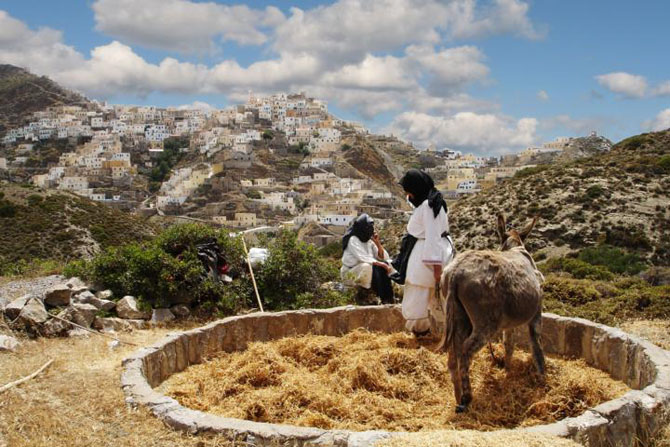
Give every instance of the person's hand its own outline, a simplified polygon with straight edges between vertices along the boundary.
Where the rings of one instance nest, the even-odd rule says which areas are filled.
[[[372,240],[375,244],[380,245],[381,243],[379,235],[377,232],[374,232],[372,238]]]
[[[390,265],[383,262],[375,262],[374,265],[382,268],[384,268],[388,275],[391,271],[391,267]]]
[[[442,268],[443,267],[439,264],[435,264],[437,265],[433,265],[433,269],[434,277],[435,281],[438,282],[441,280]]]

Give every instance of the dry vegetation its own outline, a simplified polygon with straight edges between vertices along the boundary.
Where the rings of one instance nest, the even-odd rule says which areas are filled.
[[[536,375],[528,354],[518,351],[509,372],[493,367],[488,352],[481,351],[474,361],[471,374],[475,398],[468,413],[454,414],[453,390],[445,356],[418,347],[414,338],[404,333],[384,335],[358,330],[343,337],[307,336],[253,344],[244,352],[224,355],[174,376],[161,386],[187,407],[236,418],[330,429],[411,431],[445,429],[469,429],[488,430],[546,423],[577,415],[601,402],[622,396],[628,389],[623,383],[614,381],[601,371],[586,366],[584,362],[549,358],[546,382]]]

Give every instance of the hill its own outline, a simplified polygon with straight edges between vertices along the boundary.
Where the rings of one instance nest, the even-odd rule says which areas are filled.
[[[85,97],[63,88],[45,76],[40,77],[30,73],[26,70],[12,65],[0,64],[0,105],[0,137],[9,128],[21,126],[26,117],[33,113],[55,105],[78,105],[85,106],[90,103]]]
[[[0,266],[22,260],[28,261],[37,258],[63,261],[85,257],[89,257],[103,248],[154,236],[154,229],[138,218],[105,205],[73,194],[54,190],[44,190],[12,184],[0,185]]]
[[[619,247],[635,252],[652,263],[659,265],[670,264],[670,131],[637,135],[619,142],[610,151],[573,161],[551,165],[542,165],[520,171],[515,177],[492,189],[459,201],[450,210],[451,229],[456,238],[458,249],[497,247],[494,225],[496,213],[503,212],[512,225],[521,226],[532,216],[540,217],[535,232],[528,242],[529,247],[538,253],[539,258],[562,254],[602,243]]]

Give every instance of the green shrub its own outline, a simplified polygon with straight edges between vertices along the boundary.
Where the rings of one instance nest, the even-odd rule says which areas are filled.
[[[597,245],[599,246],[586,248],[580,251],[577,259],[596,266],[602,266],[611,272],[621,274],[636,275],[645,269],[646,265],[638,255],[609,245]],[[603,278],[591,278],[594,279],[605,279]]]
[[[586,262],[584,260],[572,258],[552,258],[546,262],[542,268],[547,272],[557,272],[561,271],[569,273],[576,279],[609,280],[613,279],[614,275],[609,271],[601,266],[593,265]]]
[[[548,169],[548,165],[537,165],[539,166],[524,168],[520,170],[515,173],[514,178],[523,178],[531,176],[539,173],[544,171]]]

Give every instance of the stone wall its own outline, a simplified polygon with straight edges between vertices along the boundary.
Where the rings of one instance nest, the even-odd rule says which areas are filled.
[[[265,341],[307,333],[338,336],[358,328],[387,333],[403,330],[404,322],[398,306],[381,306],[359,307],[348,306],[333,309],[251,314],[223,319],[200,328],[172,335],[153,346],[141,349],[123,362],[122,385],[128,405],[147,405],[154,414],[172,427],[192,433],[215,432],[255,445],[338,446],[360,447],[373,445],[376,440],[394,435],[394,433],[379,431],[355,432],[263,423],[221,417],[183,407],[175,400],[152,390],[171,375],[222,351],[229,352],[243,350],[251,341]],[[525,430],[568,437],[588,446],[631,446],[651,440],[669,417],[670,399],[670,353],[619,330],[581,319],[561,317],[553,314],[543,314],[543,345],[546,353],[584,359],[591,365],[607,372],[628,384],[634,390],[618,399],[603,403],[578,417],[566,419],[553,424],[532,427]],[[514,332],[519,345],[525,343],[527,330]]]

